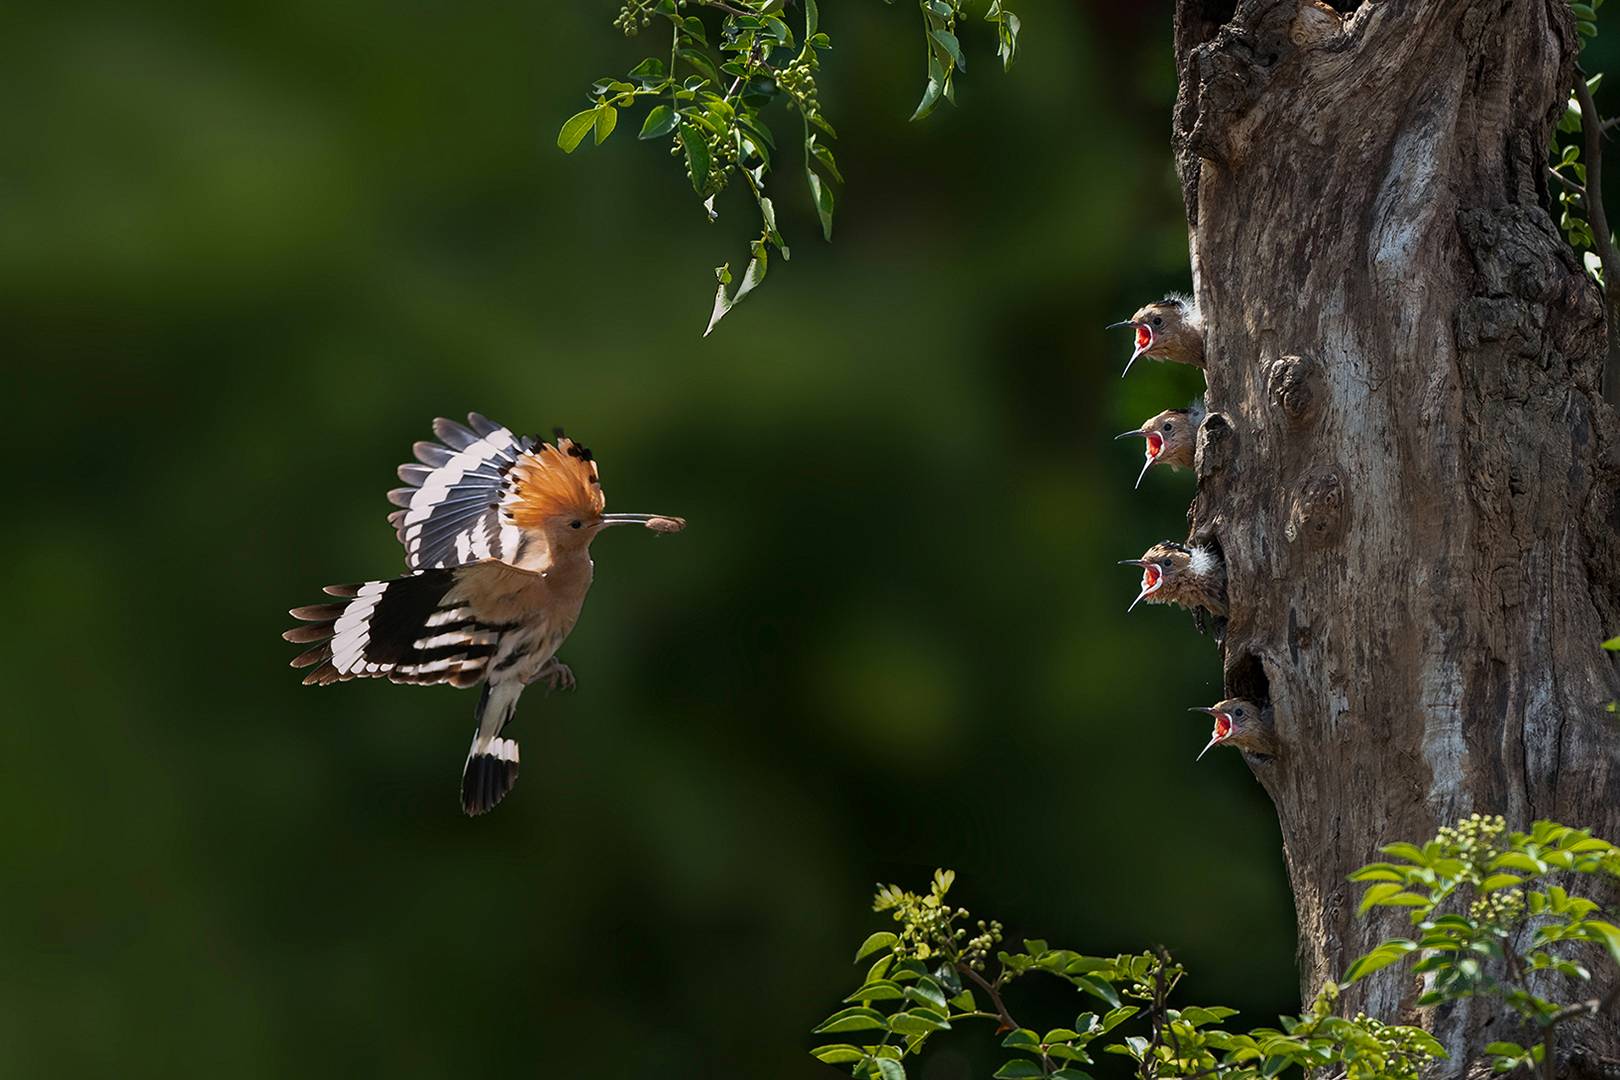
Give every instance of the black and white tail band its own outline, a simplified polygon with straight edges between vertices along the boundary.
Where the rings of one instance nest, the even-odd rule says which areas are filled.
[[[448,683],[460,687],[475,685],[481,678],[505,628],[476,621],[468,608],[445,598],[454,585],[454,570],[431,570],[400,579],[326,588],[328,594],[345,598],[342,602],[312,605],[293,609],[290,614],[306,623],[283,633],[286,640],[301,644],[315,643],[291,663],[294,668],[313,667],[303,680],[306,685],[330,683],[354,678],[383,677],[397,683]]]

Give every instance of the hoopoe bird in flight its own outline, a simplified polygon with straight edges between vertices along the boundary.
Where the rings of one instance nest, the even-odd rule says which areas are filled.
[[[1274,756],[1276,749],[1270,721],[1259,708],[1246,699],[1225,699],[1212,707],[1193,707],[1190,711],[1204,713],[1213,717],[1214,723],[1210,740],[1195,760],[1199,760],[1212,748],[1219,745],[1228,745],[1248,753]]]
[[[1227,614],[1226,576],[1223,558],[1214,548],[1196,544],[1189,546],[1171,541],[1164,541],[1150,547],[1140,559],[1121,560],[1120,565],[1138,566],[1142,571],[1141,591],[1127,610],[1132,610],[1139,602],[1176,604],[1196,613],[1201,609],[1218,618]]]
[[[1138,358],[1144,356],[1157,360],[1187,364],[1203,369],[1205,365],[1203,321],[1196,302],[1189,297],[1179,294],[1169,294],[1163,300],[1143,306],[1129,319],[1109,325],[1106,330],[1132,326],[1135,330],[1135,348],[1122,374],[1123,379]]]
[[[291,666],[309,669],[304,685],[322,685],[357,678],[386,678],[395,683],[484,687],[476,708],[476,731],[462,772],[462,811],[472,817],[495,807],[515,785],[519,764],[518,744],[502,735],[525,688],[535,682],[572,687],[573,675],[555,654],[576,623],[594,571],[588,548],[602,528],[635,524],[662,533],[684,529],[684,519],[652,514],[607,514],[597,466],[589,450],[558,432],[554,444],[521,436],[473,412],[466,426],[441,418],[432,425],[439,442],[416,442],[415,459],[397,470],[407,486],[388,492],[397,510],[388,516],[405,550],[409,576],[324,589],[340,601],[295,608],[290,613],[304,623],[282,635],[287,641],[310,646]]]
[[[1115,440],[1138,437],[1145,440],[1145,462],[1134,486],[1138,488],[1148,469],[1159,462],[1177,469],[1193,467],[1196,447],[1196,434],[1207,413],[1201,397],[1185,409],[1166,410],[1148,420],[1140,428],[1120,433]]]

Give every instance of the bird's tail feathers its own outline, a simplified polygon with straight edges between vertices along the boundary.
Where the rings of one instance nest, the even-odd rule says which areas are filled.
[[[505,685],[493,687],[486,682],[476,713],[478,724],[464,768],[461,789],[462,810],[468,816],[478,816],[488,812],[501,802],[516,784],[519,768],[519,748],[516,740],[500,737],[500,733],[513,714],[521,684],[513,694]]]

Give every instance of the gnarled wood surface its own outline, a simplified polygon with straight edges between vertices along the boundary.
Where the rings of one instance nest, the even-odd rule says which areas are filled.
[[[1391,839],[1420,839],[1469,811],[1502,813],[1515,828],[1547,816],[1620,840],[1620,727],[1602,706],[1620,693],[1616,664],[1599,644],[1620,630],[1620,551],[1614,520],[1620,452],[1615,413],[1601,398],[1605,330],[1601,296],[1547,213],[1546,146],[1571,84],[1578,41],[1564,0],[1370,0],[1345,13],[1309,0],[1179,0],[1175,43],[1181,83],[1173,133],[1189,216],[1195,283],[1207,330],[1210,420],[1201,433],[1192,531],[1216,539],[1228,563],[1231,610],[1226,639],[1226,693],[1270,703],[1282,752],[1270,762],[1250,761],[1277,806],[1298,913],[1302,986],[1307,996],[1382,938],[1410,930],[1401,911],[1362,921],[1347,874]],[[1422,1018],[1454,1051],[1449,1074],[1475,1067],[1485,1042],[1515,1034],[1495,1002],[1452,1005]],[[1355,986],[1347,1004],[1386,1018],[1411,1015],[1418,985],[1392,968]],[[1620,1059],[1620,1018],[1584,1029],[1567,1073],[1597,1075],[1600,1058]]]

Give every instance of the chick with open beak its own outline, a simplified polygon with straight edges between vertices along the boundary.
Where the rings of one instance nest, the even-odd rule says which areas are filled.
[[[1222,557],[1213,548],[1200,545],[1189,546],[1171,541],[1164,541],[1151,547],[1140,559],[1121,560],[1120,565],[1136,566],[1142,569],[1141,591],[1127,610],[1132,610],[1139,602],[1176,604],[1194,612],[1202,610],[1213,616],[1224,616],[1227,610],[1226,595],[1226,577]]]
[[[1115,440],[1141,436],[1145,442],[1145,462],[1135,484],[1137,488],[1149,468],[1157,463],[1164,463],[1176,469],[1193,467],[1196,444],[1196,433],[1206,414],[1203,402],[1200,398],[1185,409],[1166,410],[1147,421],[1140,428],[1120,433]]]
[[[1110,325],[1107,329],[1134,327],[1135,348],[1122,374],[1122,379],[1139,357],[1145,356],[1155,360],[1187,364],[1200,368],[1205,366],[1203,325],[1197,305],[1190,297],[1179,294],[1169,294],[1163,300],[1142,307],[1130,319]]]
[[[1190,711],[1204,713],[1214,718],[1214,724],[1210,740],[1198,756],[1198,760],[1212,748],[1218,745],[1230,746],[1250,753],[1271,756],[1276,752],[1275,739],[1270,720],[1262,710],[1246,699],[1225,699],[1211,707],[1194,707]]]

